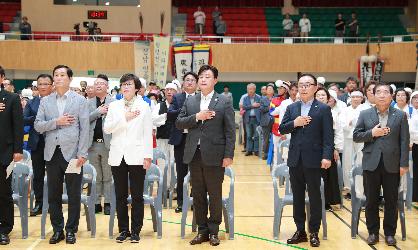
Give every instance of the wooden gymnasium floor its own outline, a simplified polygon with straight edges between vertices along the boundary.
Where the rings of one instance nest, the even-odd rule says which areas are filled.
[[[310,247],[308,243],[290,246],[285,243],[287,238],[294,234],[295,228],[292,217],[292,207],[288,206],[284,209],[281,231],[278,241],[273,240],[272,233],[273,209],[273,188],[269,170],[263,162],[254,156],[244,156],[241,152],[242,146],[237,146],[235,161],[233,167],[236,175],[235,184],[235,240],[228,240],[225,232],[220,232],[221,244],[215,249],[306,249]],[[146,207],[144,225],[140,235],[141,240],[139,244],[132,244],[128,242],[121,244],[116,243],[113,239],[108,239],[108,216],[101,214],[96,216],[97,220],[97,233],[96,238],[90,238],[90,234],[86,230],[84,211],[82,210],[76,245],[66,245],[64,241],[57,245],[49,245],[48,241],[52,231],[48,217],[47,222],[47,239],[40,241],[40,216],[34,217],[29,217],[29,239],[21,239],[20,219],[16,208],[15,213],[15,230],[10,234],[12,243],[7,246],[1,246],[0,249],[58,249],[109,249],[132,249],[136,248],[149,249],[213,249],[208,243],[192,247],[188,242],[196,235],[191,232],[191,227],[187,226],[185,239],[180,239],[180,214],[176,214],[173,209],[163,209],[163,239],[157,239],[156,234],[152,230],[150,211],[149,207]],[[359,228],[360,237],[351,240],[350,234],[351,206],[350,202],[344,201],[344,207],[341,211],[327,212],[328,232],[328,240],[321,240],[321,249],[353,249],[358,250],[371,248],[364,241],[367,236],[364,213],[362,213]],[[413,208],[413,211],[406,211],[407,241],[400,241],[400,225],[396,236],[398,243],[397,249],[418,249],[418,210]],[[394,249],[394,247],[387,247],[383,240],[382,230],[379,244],[374,249]],[[224,181],[224,194],[229,191],[229,181]],[[191,212],[189,212],[188,223],[191,224]],[[117,230],[117,220],[115,220],[115,233]],[[66,217],[66,208],[64,204],[64,217]],[[319,236],[322,237],[322,228]],[[223,223],[220,229],[224,229]]]

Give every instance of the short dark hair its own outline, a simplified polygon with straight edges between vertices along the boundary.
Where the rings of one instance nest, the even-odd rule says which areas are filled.
[[[0,76],[4,76],[3,77],[5,76],[5,71],[1,65],[0,68]]]
[[[135,85],[135,89],[139,90],[142,86],[142,85],[138,77],[135,75],[131,73],[129,73],[122,75],[122,77],[120,79],[120,84],[121,84],[128,81],[133,80]]]
[[[289,90],[293,88],[294,87],[298,88],[298,86],[296,82],[291,82],[291,85],[289,86]]]
[[[193,76],[197,82],[198,78],[197,74],[191,71],[186,73],[185,74],[183,77],[183,81],[185,81],[185,78],[189,75]]]
[[[367,98],[367,90],[371,85],[375,85],[379,83],[378,82],[374,80],[371,80],[365,85],[363,93]]]
[[[298,80],[298,81],[303,77],[307,76],[313,79],[314,80],[314,84],[317,85],[317,80],[315,76],[311,74],[307,73],[303,73],[305,74],[301,74]]]
[[[392,87],[388,84],[384,83],[377,83],[373,89],[373,94],[376,94],[376,91],[378,87],[384,86],[388,88],[390,92],[391,95],[393,95],[393,91]]]
[[[399,88],[395,91],[395,95],[394,100],[396,103],[396,97],[397,93],[402,91],[405,92],[406,96],[406,102],[409,103],[410,99],[410,94],[409,92],[404,89],[406,88]]]
[[[9,86],[10,85],[14,86],[13,80],[9,78],[5,77],[7,78],[4,78],[4,80],[8,80],[10,82]]]
[[[346,80],[346,84],[347,83],[350,81],[354,81],[356,84],[357,86],[358,84],[358,82],[356,78],[350,76],[350,78],[349,76]]]
[[[155,85],[157,84],[153,81],[150,81],[149,83],[150,87],[151,85]]]
[[[67,73],[67,75],[70,79],[71,78],[73,77],[73,73],[72,69],[65,65],[57,65],[53,70],[53,75],[54,75],[56,70],[61,68],[65,68]]]
[[[316,90],[315,95],[316,97],[316,93],[320,91],[321,90],[325,91],[325,92],[327,96],[327,100],[330,100],[331,97],[329,92],[326,88],[322,87],[318,87],[317,92]],[[335,101],[337,101],[336,99]]]
[[[213,74],[215,79],[217,79],[218,75],[218,70],[215,66],[209,65],[205,65],[201,66],[198,72],[198,76],[200,76],[204,71],[208,71],[208,70],[212,71]]]
[[[104,80],[108,82],[109,81],[107,75],[103,74],[99,74],[99,76],[98,74],[96,78],[99,78]]]
[[[229,91],[230,87],[228,85],[224,85],[223,89],[224,88],[225,89],[226,87]]]
[[[53,79],[51,75],[47,74],[41,74],[37,76],[36,80],[38,81],[40,77],[41,78],[49,78],[52,84],[53,80]]]

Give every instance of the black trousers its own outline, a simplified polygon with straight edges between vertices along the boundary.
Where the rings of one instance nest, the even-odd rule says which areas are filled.
[[[6,179],[6,170],[7,166],[0,165],[0,234],[8,234],[12,231],[14,224],[14,209],[11,184],[12,176]]]
[[[139,234],[143,226],[144,212],[144,201],[143,197],[144,187],[144,183],[146,172],[142,165],[127,165],[124,158],[119,166],[111,166],[115,189],[116,199],[116,207],[118,222],[119,232],[125,231],[129,231],[129,225],[128,204],[127,200],[128,196],[128,191],[130,190],[132,200],[131,219],[131,232]]]
[[[262,128],[264,141],[263,142],[263,149],[262,149],[265,156],[267,156],[268,152],[270,139],[272,128],[272,124],[267,125],[269,126],[263,126]],[[260,148],[259,150],[261,150]]]
[[[299,164],[295,167],[289,167],[290,180],[293,193],[293,217],[298,231],[305,231],[305,222],[306,218],[305,207],[305,191],[307,186],[310,205],[310,213],[309,230],[311,233],[315,233],[319,232],[322,216],[322,203],[320,190],[321,182],[321,168],[307,168],[303,167],[301,159],[299,159]]]
[[[381,186],[383,187],[384,207],[384,214],[383,227],[385,236],[394,236],[396,232],[398,215],[398,190],[400,179],[399,173],[388,173],[384,167],[383,157],[382,155],[378,167],[373,171],[369,171],[365,170],[363,173],[363,182],[366,199],[366,207],[365,211],[366,219],[366,223],[369,234],[378,234],[380,229],[379,208],[379,201]]]
[[[187,135],[185,132],[182,136],[182,139],[180,144],[176,146],[174,146],[174,155],[176,164],[177,180],[177,185],[176,189],[177,193],[177,202],[178,206],[182,206],[183,204],[183,189],[184,177],[187,175],[188,171],[188,165],[183,163],[183,159],[185,144]]]
[[[192,193],[194,210],[198,227],[198,232],[202,234],[218,234],[220,225],[222,221],[222,185],[224,178],[224,173],[225,169],[221,166],[208,166],[203,163],[201,156],[201,152],[198,148],[195,153],[194,157],[190,165],[191,181],[193,188]],[[209,204],[210,216],[208,219],[208,206]],[[209,195],[209,203],[208,205],[207,195]]]
[[[413,194],[412,201],[414,202],[418,202],[418,146],[417,144],[413,144],[412,150],[413,164]]]
[[[332,159],[331,167],[327,169],[321,169],[322,173],[322,177],[324,182],[324,190],[325,204],[331,205],[340,204],[341,204],[341,197],[339,188],[337,163],[333,160]]]
[[[64,158],[62,154],[61,149],[57,147],[51,160],[46,162],[46,167],[48,178],[48,198],[50,217],[54,232],[59,232],[64,230],[64,219],[62,209],[62,200],[64,177],[68,196],[68,216],[65,228],[66,232],[76,233],[78,230],[79,220],[80,216],[82,172],[79,174],[65,174],[68,163]]]
[[[45,167],[46,163],[44,159],[44,148],[45,144],[43,139],[40,139],[37,149],[31,152],[32,165],[33,169],[33,186],[35,198],[36,200],[36,204],[42,206],[43,198],[43,189],[45,173]]]

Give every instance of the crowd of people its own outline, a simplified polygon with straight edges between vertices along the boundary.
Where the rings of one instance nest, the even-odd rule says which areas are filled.
[[[223,18],[222,12],[220,11],[218,6],[216,6],[213,11],[212,14],[213,23],[212,28],[212,33],[217,35],[215,36],[224,36],[226,32],[227,28],[226,22]],[[205,33],[205,29],[206,17],[205,13],[202,10],[201,6],[198,6],[197,10],[193,13],[193,16],[195,20],[195,28],[194,32],[201,35]]]
[[[177,214],[183,210],[183,179],[190,170],[198,235],[189,242],[193,245],[209,241],[212,246],[219,245],[219,226],[222,221],[222,187],[224,168],[232,165],[235,146],[235,116],[232,104],[234,98],[227,85],[220,95],[213,90],[218,78],[218,69],[209,65],[202,66],[197,74],[193,72],[186,73],[181,81],[174,80],[161,89],[152,82],[147,85],[145,80],[132,74],[124,74],[120,79],[119,89],[109,89],[109,78],[103,74],[98,74],[93,84],[83,82],[74,84],[72,69],[64,65],[57,65],[50,74],[40,74],[35,84],[15,95],[12,80],[6,78],[4,70],[0,66],[0,121],[2,125],[0,132],[0,244],[10,244],[9,234],[14,225],[11,179],[7,177],[6,168],[11,162],[22,161],[24,148],[31,153],[35,206],[29,215],[36,216],[42,213],[43,200],[48,199],[53,234],[48,243],[56,244],[65,239],[68,244],[76,243],[80,210],[82,167],[87,161],[97,170],[96,213],[110,214],[111,179],[115,184],[116,204],[119,232],[116,241],[121,243],[129,239],[134,243],[139,242],[144,216],[143,192],[145,175],[153,159],[153,148],[157,147],[165,153],[169,161],[174,160],[177,179]],[[413,201],[418,202],[418,92],[372,81],[362,88],[354,77],[349,77],[343,89],[333,82],[325,87],[325,78],[303,73],[296,82],[278,80],[263,87],[259,96],[254,83],[247,84],[247,93],[241,96],[239,105],[244,127],[244,152],[247,157],[261,153],[264,160],[270,159],[272,165],[277,166],[277,149],[280,142],[290,140],[287,162],[294,198],[293,217],[298,230],[287,242],[291,244],[307,241],[304,212],[306,188],[310,198],[311,213],[309,242],[313,248],[320,245],[318,234],[321,218],[321,204],[320,185],[323,178],[326,210],[338,209],[335,205],[342,203],[338,181],[338,167],[341,162],[345,199],[351,199],[351,169],[360,164],[364,171],[364,187],[366,199],[366,219],[369,236],[367,240],[370,245],[377,244],[379,236],[379,213],[380,190],[382,186],[385,211],[383,226],[387,245],[396,245],[395,234],[396,230],[398,190],[402,177],[409,170],[409,151],[413,153]],[[62,213],[62,196],[64,180],[66,185],[69,200],[68,219],[65,225]],[[129,220],[127,199],[130,188],[132,199],[131,224]],[[44,174],[48,177],[48,197],[43,197]],[[78,169],[79,173],[65,173],[69,167]],[[258,136],[262,136],[264,143],[259,145]],[[23,133],[27,133],[25,146]]]

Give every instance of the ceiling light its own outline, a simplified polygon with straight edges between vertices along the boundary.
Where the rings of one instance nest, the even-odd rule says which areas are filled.
[[[110,5],[110,2],[106,2],[105,5],[108,6]]]

